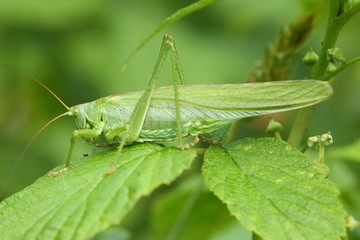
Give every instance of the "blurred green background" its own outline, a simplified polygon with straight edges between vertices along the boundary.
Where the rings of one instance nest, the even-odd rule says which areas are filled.
[[[189,16],[171,25],[149,42],[135,57],[122,75],[121,68],[125,60],[140,42],[145,37],[165,18],[180,8],[193,2],[176,0],[100,1],[88,0],[36,1],[2,0],[0,10],[0,62],[16,67],[36,77],[51,89],[69,106],[91,101],[112,94],[144,89],[150,78],[158,53],[163,33],[170,33],[175,39],[185,77],[189,84],[234,83],[243,82],[257,60],[262,59],[266,46],[275,40],[281,28],[309,10],[319,9],[315,28],[300,52],[304,54],[307,47],[311,46],[319,50],[324,30],[326,7],[322,1],[277,0],[267,1],[224,0]],[[6,68],[0,68],[0,183],[2,184],[29,140],[45,123],[66,110],[51,95],[33,81]],[[321,134],[330,130],[334,138],[334,143],[329,150],[346,146],[360,139],[360,67],[359,63],[338,76],[334,85],[335,93],[332,99],[319,105],[309,126],[307,136]],[[6,188],[5,197],[25,187],[54,167],[64,163],[68,152],[71,133],[74,129],[73,120],[64,118],[50,125],[34,143],[18,166]],[[334,178],[342,192],[342,200],[353,215],[360,219],[360,164],[342,157],[330,161]],[[341,32],[337,46],[341,48],[347,60],[360,55],[360,16],[355,16]],[[244,126],[240,136],[265,136],[264,131],[268,116]],[[298,79],[309,77],[309,71],[302,65],[300,56],[292,66],[294,73],[291,78]],[[284,136],[289,132],[295,113],[286,113],[278,116],[285,127]],[[171,85],[170,67],[166,66],[158,86]],[[91,153],[90,148],[79,143],[78,154]]]

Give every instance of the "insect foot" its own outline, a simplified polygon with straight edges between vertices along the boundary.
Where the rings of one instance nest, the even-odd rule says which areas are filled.
[[[61,171],[49,173],[48,176],[51,177],[51,176],[56,177],[60,175],[62,173],[68,170],[68,168],[64,168],[64,169],[59,170]]]
[[[224,143],[220,142],[216,140],[209,140],[209,141],[212,145],[224,147]]]
[[[225,144],[221,142],[216,140],[203,137],[201,137],[201,140],[205,142],[207,142],[213,145],[218,146],[224,147]]]
[[[203,133],[201,132],[197,134],[192,141],[192,142],[182,145],[184,146],[178,147],[182,150],[188,149],[189,148],[193,146],[197,143],[198,143]]]

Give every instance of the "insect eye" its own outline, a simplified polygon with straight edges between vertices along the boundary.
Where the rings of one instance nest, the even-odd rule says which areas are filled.
[[[73,111],[74,116],[77,116],[79,112],[79,109],[78,108],[74,108]]]

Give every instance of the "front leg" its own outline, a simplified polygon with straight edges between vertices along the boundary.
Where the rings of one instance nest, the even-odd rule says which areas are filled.
[[[89,129],[82,129],[73,131],[70,143],[70,148],[68,154],[67,160],[65,166],[65,168],[57,172],[53,172],[47,175],[50,176],[57,176],[66,171],[70,168],[72,159],[73,159],[73,153],[75,144],[75,140],[79,137],[91,138],[95,138],[99,136],[102,132],[102,127],[95,127],[97,128]]]

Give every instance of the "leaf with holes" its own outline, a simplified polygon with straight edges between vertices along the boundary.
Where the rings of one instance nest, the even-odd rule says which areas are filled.
[[[153,144],[139,144],[124,149],[118,160],[114,161],[117,151],[112,151],[100,153],[82,160],[73,168],[57,177],[44,176],[30,186],[6,199],[0,205],[0,240],[17,239],[85,239],[106,228],[113,224],[117,224],[142,196],[146,195],[162,184],[168,184],[181,174],[185,169],[189,168],[196,154],[193,150],[182,151],[175,148],[166,148]],[[112,174],[105,173],[113,168]],[[60,167],[53,170],[57,171]]]

